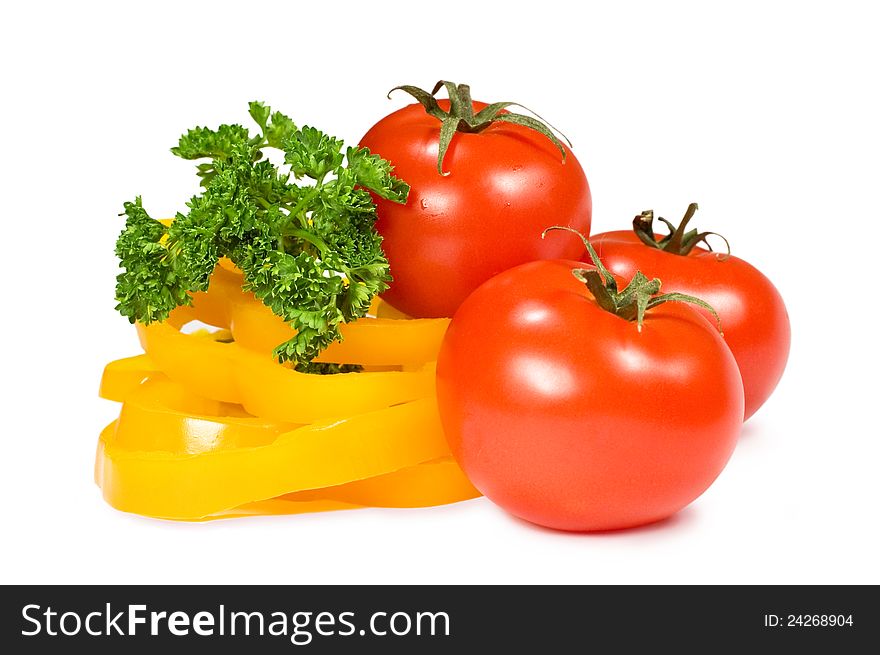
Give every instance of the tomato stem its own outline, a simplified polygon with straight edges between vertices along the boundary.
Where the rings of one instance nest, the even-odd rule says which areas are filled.
[[[698,243],[703,242],[709,250],[713,250],[707,239],[708,236],[718,236],[724,241],[727,251],[722,257],[727,258],[730,254],[730,244],[724,236],[714,232],[699,232],[695,229],[687,230],[687,225],[693,217],[698,208],[697,203],[690,203],[678,227],[663,217],[657,217],[669,230],[669,234],[659,238],[655,235],[652,224],[654,217],[653,210],[647,210],[642,212],[633,219],[633,230],[640,240],[647,246],[665,251],[673,254],[685,256],[689,254]]]
[[[498,102],[490,104],[475,114],[469,85],[439,80],[430,92],[411,85],[403,85],[395,87],[388,92],[388,98],[394,90],[402,90],[417,100],[425,109],[427,113],[441,122],[437,167],[438,173],[444,176],[450,174],[443,171],[443,161],[455,132],[479,133],[495,122],[504,122],[519,125],[536,131],[550,139],[561,152],[563,163],[566,159],[566,150],[554,131],[560,135],[571,148],[571,142],[565,135],[542,118],[537,113],[518,103],[512,102]],[[440,107],[435,96],[441,88],[446,88],[451,108],[447,112]],[[511,106],[519,107],[531,113],[535,117],[517,113],[502,111]]]
[[[618,290],[617,280],[604,265],[589,240],[576,229],[566,226],[551,226],[542,233],[543,239],[550,230],[564,230],[577,235],[582,241],[592,261],[594,269],[573,269],[572,274],[586,285],[600,307],[628,321],[637,321],[637,331],[641,332],[646,312],[652,308],[667,302],[687,302],[703,308],[710,312],[715,319],[719,332],[723,335],[720,317],[711,305],[696,297],[676,292],[660,294],[661,282],[658,278],[648,279],[641,271],[637,271],[623,290]]]

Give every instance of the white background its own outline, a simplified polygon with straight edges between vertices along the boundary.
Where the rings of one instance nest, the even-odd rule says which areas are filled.
[[[6,3],[0,12],[3,256],[2,371],[0,581],[149,583],[514,582],[878,583],[878,365],[876,248],[878,211],[878,45],[871,3],[669,3],[557,3],[263,2],[249,10],[224,3]],[[261,98],[295,118],[355,142],[378,118],[406,103],[404,97],[385,98],[386,89],[404,82],[428,87],[441,78],[470,82],[478,100],[517,100],[539,111],[571,137],[594,190],[594,232],[624,228],[634,214],[648,207],[677,220],[689,201],[699,201],[698,226],[726,234],[736,254],[759,266],[777,285],[788,303],[794,333],[790,365],[775,395],[746,426],[730,465],[707,493],[674,519],[642,530],[600,535],[555,534],[512,519],[484,499],[429,510],[377,510],[193,524],[174,524],[125,515],[106,506],[91,479],[96,435],[117,409],[95,395],[104,362],[139,352],[132,328],[113,310],[114,245],[122,203],[140,193],[153,216],[172,215],[198,187],[191,163],[175,159],[167,150],[191,125],[246,121],[246,101]]]

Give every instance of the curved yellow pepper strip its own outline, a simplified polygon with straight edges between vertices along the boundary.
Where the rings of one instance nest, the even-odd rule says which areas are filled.
[[[440,505],[480,496],[451,455],[390,473],[352,482],[339,486],[284,495],[275,500],[298,501],[323,499],[365,506],[402,508]]]
[[[430,397],[433,401],[435,393],[435,370],[433,364],[412,372],[369,372],[335,375],[313,375],[297,373],[257,355],[241,355],[236,362],[237,380],[241,404],[252,414],[280,421],[307,423],[330,418],[346,417],[418,399]]]
[[[275,515],[369,507],[410,508],[442,505],[478,497],[479,493],[470,483],[452,457],[445,457],[390,473],[329,488],[287,494],[269,500],[246,504],[231,510],[206,517],[205,520],[261,515]]]
[[[204,522],[223,519],[273,515],[277,516],[358,509],[363,509],[363,506],[331,500],[306,500],[293,502],[281,499],[270,499],[263,501],[257,501],[253,503],[247,503],[238,507],[211,515],[193,519],[185,519],[192,522]]]
[[[331,375],[314,375],[297,372],[279,364],[266,355],[259,355],[236,344],[217,341],[215,335],[181,333],[176,327],[193,316],[189,307],[173,311],[168,322],[137,326],[143,348],[158,369],[196,394],[215,400],[240,404],[251,414],[278,421],[305,423],[366,412],[434,394],[434,373],[431,365],[412,372],[386,371]]]
[[[315,360],[320,362],[351,363],[371,366],[394,365],[416,365],[435,360],[449,321],[445,319],[400,320],[388,318],[373,318],[367,317],[341,326],[343,340],[329,345]],[[295,333],[284,321],[254,297],[241,293],[239,300],[231,303],[231,331],[237,343],[252,350],[269,353],[279,344],[293,337]]]
[[[169,321],[147,325],[137,324],[138,337],[145,352],[158,369],[174,380],[184,385],[195,394],[216,400],[234,403],[240,402],[240,395],[236,386],[233,361],[235,345],[219,341],[203,332],[188,335],[180,332],[179,327],[193,318],[191,308],[178,308],[172,312]]]
[[[97,454],[95,476],[107,502],[120,510],[162,518],[199,519],[255,501],[264,500],[292,492],[332,486],[379,475],[448,455],[448,449],[439,421],[435,400],[428,398],[340,420],[317,423],[280,433],[266,445],[238,446],[239,440],[254,439],[259,419],[186,414],[170,415],[161,398],[149,391],[142,397],[139,393],[130,404],[139,406],[135,416],[128,416],[125,405],[119,419],[102,431]],[[209,443],[212,434],[217,436],[218,448],[194,454],[170,450],[151,450],[155,445]],[[163,384],[161,380],[149,380],[144,387]],[[201,432],[194,441],[193,429]]]
[[[145,354],[135,356],[112,361],[105,366],[101,380],[99,391],[99,396],[106,399],[122,403],[148,377],[160,371]]]
[[[401,320],[417,320],[398,310],[380,298],[376,297],[377,302],[371,313],[378,318]],[[443,320],[448,323],[449,319],[428,319],[431,320]],[[417,319],[421,321],[426,319]]]
[[[161,451],[179,454],[195,454],[227,449],[269,445],[279,436],[299,426],[253,417],[244,412],[240,406],[194,396],[182,386],[159,374],[150,377],[126,397],[120,412],[115,439],[116,447],[131,451]]]
[[[379,318],[367,317],[341,326],[343,341],[332,344],[315,359],[320,362],[359,364],[367,366],[418,365],[435,360],[450,319],[411,319],[376,298],[370,310]],[[194,294],[191,310],[195,318],[214,326],[230,329],[238,344],[261,353],[271,353],[276,346],[293,337],[295,333],[284,320],[276,315],[252,294],[242,290],[242,275],[230,269],[231,264],[220,264],[212,275],[208,291]]]
[[[207,292],[194,292],[192,307],[199,320],[211,325],[228,329],[231,325],[232,318],[231,313],[232,300],[240,296],[245,296],[242,287],[243,280],[240,273],[236,273],[218,265],[212,274]]]

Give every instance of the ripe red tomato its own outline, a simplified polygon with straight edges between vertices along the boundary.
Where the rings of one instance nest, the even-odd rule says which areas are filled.
[[[787,362],[790,346],[790,322],[782,297],[768,278],[748,263],[734,256],[719,255],[697,246],[685,256],[646,246],[633,231],[616,231],[596,235],[590,239],[603,263],[613,273],[628,279],[638,270],[651,277],[662,279],[664,292],[677,291],[698,297],[710,304],[720,316],[724,337],[737,362],[742,377],[745,397],[744,420],[753,415],[769,397],[779,382]]]
[[[462,305],[452,320],[440,351],[437,374],[437,396],[442,421],[452,452],[470,480],[483,494],[514,515],[547,527],[579,531],[619,529],[652,522],[672,515],[698,497],[719,474],[733,451],[742,422],[744,392],[736,363],[716,328],[690,306],[670,302],[647,310],[642,331],[634,323],[602,309],[583,283],[572,276],[572,268],[587,268],[577,261],[535,261],[504,272],[482,285]]]
[[[393,163],[396,175],[412,185],[407,204],[401,205],[375,197],[378,214],[377,229],[384,238],[383,247],[390,264],[391,287],[383,296],[392,306],[413,317],[450,317],[465,298],[486,279],[517,264],[538,259],[579,257],[582,250],[574,240],[557,235],[542,241],[541,232],[550,223],[572,226],[582,233],[589,234],[592,204],[588,180],[574,155],[567,149],[564,163],[559,149],[543,134],[519,125],[495,122],[478,133],[455,132],[442,165],[446,175],[438,173],[440,121],[427,113],[420,104],[413,104],[388,115],[369,130],[359,143]],[[485,103],[474,102],[475,112],[487,107]],[[439,100],[440,108],[449,110],[449,101]]]

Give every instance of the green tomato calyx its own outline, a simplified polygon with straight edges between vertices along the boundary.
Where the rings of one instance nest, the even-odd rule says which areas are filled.
[[[641,333],[646,312],[652,308],[667,302],[684,302],[696,305],[708,311],[715,319],[719,333],[723,336],[720,317],[711,305],[696,297],[676,292],[660,294],[661,282],[658,278],[650,279],[639,270],[623,289],[619,290],[617,281],[611,272],[603,264],[591,243],[583,234],[568,226],[553,226],[546,229],[542,234],[543,239],[550,230],[564,230],[577,235],[582,241],[595,268],[589,269],[572,269],[572,275],[585,284],[601,308],[626,320],[637,322],[637,329]]]
[[[481,132],[494,122],[504,122],[518,125],[534,130],[547,137],[560,150],[563,163],[566,158],[566,149],[554,132],[559,133],[571,148],[570,140],[536,113],[520,104],[513,102],[495,102],[475,113],[469,85],[439,80],[430,92],[411,85],[403,85],[395,87],[388,92],[388,98],[394,90],[402,90],[417,100],[425,109],[428,114],[436,118],[441,122],[437,165],[438,174],[446,176],[450,173],[443,171],[443,161],[455,132],[474,133]],[[445,88],[448,94],[450,105],[449,111],[444,110],[439,105],[435,96],[441,88]],[[530,112],[533,116],[504,111],[507,107],[517,106]]]
[[[718,233],[706,231],[702,233],[695,229],[687,230],[687,225],[694,215],[698,208],[698,203],[690,203],[679,225],[676,226],[665,218],[657,217],[669,230],[668,234],[659,238],[654,234],[653,227],[654,211],[650,210],[643,211],[633,219],[633,230],[638,237],[645,245],[678,255],[687,256],[698,243],[703,242],[709,250],[713,250],[707,239],[711,235],[717,236],[723,240],[727,250],[726,254],[718,256],[726,259],[730,254],[730,245],[727,239]]]

